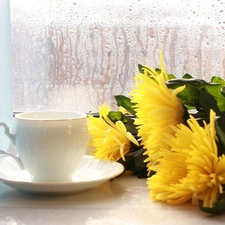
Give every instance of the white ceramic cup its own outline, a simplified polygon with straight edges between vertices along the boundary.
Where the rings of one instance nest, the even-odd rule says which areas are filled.
[[[15,115],[14,126],[14,134],[9,133],[9,127],[4,123],[0,123],[0,125],[5,127],[5,133],[15,145],[19,155],[15,157],[29,173],[32,177],[32,180],[36,182],[67,182],[72,181],[72,177],[83,158],[87,147],[88,138],[87,119],[87,115],[83,113],[79,112],[46,111],[40,112],[29,112],[17,114]],[[2,151],[0,153],[11,155],[10,153]]]

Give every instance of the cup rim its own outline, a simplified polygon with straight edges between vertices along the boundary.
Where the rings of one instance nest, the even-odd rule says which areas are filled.
[[[17,119],[29,121],[62,121],[75,120],[85,118],[87,118],[87,114],[79,111],[52,111],[48,110],[50,111],[29,111],[16,114],[15,117]]]

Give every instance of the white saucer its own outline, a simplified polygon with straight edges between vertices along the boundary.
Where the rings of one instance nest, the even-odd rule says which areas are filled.
[[[0,158],[0,182],[1,182],[20,191],[33,194],[52,195],[70,194],[80,192],[94,187],[121,174],[125,170],[122,164],[113,161],[99,160],[96,159],[92,156],[87,156],[86,154],[78,170],[74,174],[73,181],[69,182],[32,182],[30,175],[26,171],[22,171],[19,167],[17,163],[13,158],[9,157]]]

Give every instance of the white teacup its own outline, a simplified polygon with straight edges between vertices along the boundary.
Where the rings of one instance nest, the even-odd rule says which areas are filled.
[[[15,157],[30,174],[34,182],[65,182],[72,181],[72,177],[83,158],[87,147],[88,138],[87,119],[87,115],[80,112],[47,111],[43,112],[28,112],[15,115],[14,128],[15,129],[14,134],[9,133],[9,127],[4,123],[0,123],[5,129],[5,133],[15,145],[19,155]],[[4,154],[11,155],[10,153],[2,151],[0,152]]]

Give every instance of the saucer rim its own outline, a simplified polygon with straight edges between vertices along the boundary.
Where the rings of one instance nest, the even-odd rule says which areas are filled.
[[[91,180],[74,181],[56,182],[38,182],[32,181],[16,180],[0,177],[0,182],[5,184],[6,185],[16,189],[22,192],[45,195],[52,195],[71,194],[87,190],[114,178],[120,175],[124,172],[124,166],[120,163],[113,161],[98,159],[94,158],[93,156],[85,155],[85,157],[88,161],[88,159],[95,161],[99,161],[101,163],[107,163],[104,165],[108,166],[112,166],[112,165],[117,167],[117,169],[114,173],[112,172],[109,176],[105,175],[99,178],[94,178]],[[65,190],[58,190],[61,188],[65,188]],[[51,188],[52,188],[57,190],[48,190]],[[47,190],[42,190],[45,189],[45,186]],[[69,191],[66,190],[69,189]],[[20,187],[17,186],[22,186]]]

